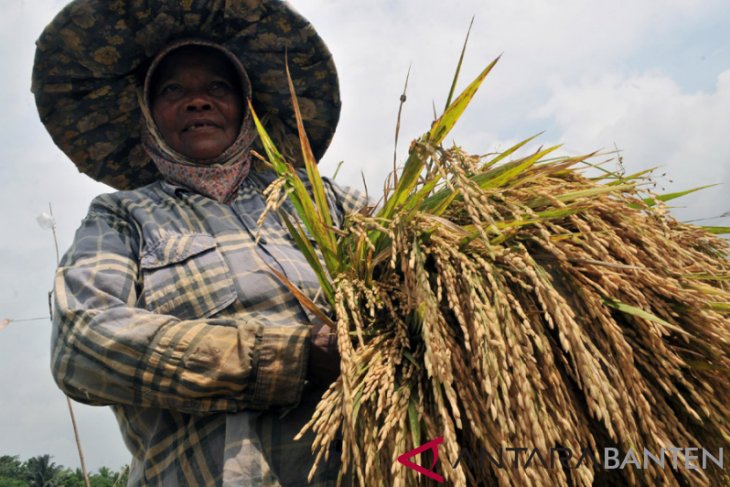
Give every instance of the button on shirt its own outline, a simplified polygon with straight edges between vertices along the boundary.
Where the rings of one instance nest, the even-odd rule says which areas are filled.
[[[276,214],[269,215],[260,229],[256,224],[266,205],[261,191],[276,178],[270,171],[249,174],[232,203],[224,204],[162,181],[134,190],[102,195],[95,199],[55,277],[55,306],[52,345],[52,368],[55,380],[70,397],[86,404],[111,405],[120,425],[125,443],[133,454],[129,485],[201,486],[208,485],[269,486],[332,485],[337,477],[339,452],[334,450],[309,485],[305,482],[312,463],[311,433],[296,442],[292,439],[311,416],[322,391],[311,390],[305,379],[309,350],[310,316],[268,267],[276,268],[313,300],[320,294],[318,280]],[[335,225],[341,225],[344,214],[367,204],[361,193],[324,181]],[[287,201],[283,210],[295,215]]]

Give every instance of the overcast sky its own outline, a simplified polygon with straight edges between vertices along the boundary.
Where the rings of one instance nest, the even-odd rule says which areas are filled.
[[[399,98],[408,67],[412,67],[401,132],[401,149],[430,126],[433,102],[441,111],[470,19],[476,16],[463,71],[462,87],[500,53],[504,56],[450,138],[472,153],[484,153],[545,130],[539,144],[563,143],[566,151],[572,154],[619,147],[628,173],[660,165],[659,186],[671,191],[715,183],[722,185],[681,200],[675,214],[682,219],[711,218],[730,211],[730,7],[727,0],[483,0],[450,1],[436,0],[299,0],[293,5],[313,23],[332,50],[340,74],[343,108],[338,134],[320,166],[330,174],[340,160],[346,161],[337,181],[362,188],[360,172],[364,170],[371,195],[379,195],[383,179],[392,164],[393,136]],[[93,196],[111,189],[82,176],[54,145],[39,121],[29,86],[35,39],[65,2],[57,0],[1,0],[0,51],[3,69],[0,105],[5,111],[0,120],[3,159],[0,170],[0,318],[21,319],[48,316],[46,299],[55,265],[51,233],[38,227],[35,217],[53,203],[62,251],[66,249]],[[14,322],[0,334],[0,453],[27,457],[48,453],[60,464],[78,466],[65,400],[53,382],[49,371],[49,321]],[[130,460],[109,410],[75,405],[88,465],[95,470],[104,465],[117,469]],[[730,225],[730,218],[706,220],[714,224]]]

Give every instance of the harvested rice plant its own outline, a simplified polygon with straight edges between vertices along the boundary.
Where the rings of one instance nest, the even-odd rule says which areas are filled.
[[[493,66],[494,62],[458,96],[424,136],[412,143],[405,166],[389,179],[381,206],[350,216],[342,230],[332,228],[321,181],[299,119],[300,135],[311,191],[279,153],[259,123],[268,159],[281,177],[270,191],[271,212],[286,194],[299,213],[296,222],[281,214],[320,278],[329,309],[321,309],[299,293],[300,300],[336,330],[341,359],[341,377],[328,389],[308,427],[317,434],[316,453],[321,456],[338,435],[342,435],[342,474],[352,476],[358,485],[432,485],[433,481],[395,461],[398,456],[434,438],[443,437],[436,469],[449,485],[728,485],[728,472],[711,464],[705,469],[672,468],[671,454],[666,452],[664,469],[654,462],[644,468],[602,469],[600,457],[604,447],[658,453],[665,447],[701,447],[715,453],[730,442],[730,265],[727,242],[714,235],[728,229],[705,229],[678,222],[667,213],[663,202],[677,195],[655,196],[647,191],[647,174],[623,175],[606,170],[596,157],[557,157],[552,147],[520,156],[529,139],[500,154],[472,156],[459,147],[443,147],[443,141]],[[539,452],[526,469],[527,453],[519,458],[519,468],[513,468],[511,456],[505,469],[490,461],[473,461],[474,453],[518,446]],[[600,458],[549,467],[553,448],[593,451]],[[423,453],[412,461],[430,468],[434,458]]]

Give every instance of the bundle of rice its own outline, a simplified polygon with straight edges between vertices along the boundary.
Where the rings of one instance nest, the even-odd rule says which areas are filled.
[[[438,471],[450,485],[724,485],[730,480],[718,457],[730,440],[730,266],[727,243],[701,228],[677,222],[661,210],[661,199],[640,193],[644,173],[626,177],[608,172],[590,179],[579,170],[585,158],[547,157],[554,147],[507,162],[529,139],[496,156],[480,157],[440,145],[490,70],[493,62],[449,107],[424,136],[413,143],[402,172],[392,180],[380,210],[351,215],[341,231],[332,229],[319,174],[302,130],[301,139],[314,198],[258,125],[269,159],[281,177],[280,185],[299,212],[300,222],[286,222],[321,280],[323,291],[331,307],[341,356],[341,377],[328,389],[308,427],[316,433],[315,449],[320,456],[339,434],[342,438],[342,470],[362,485],[418,485],[433,481],[396,461],[398,456],[440,436]],[[623,468],[609,469],[606,447],[612,448]],[[300,295],[300,300],[327,322],[331,317]],[[435,458],[423,455],[411,459],[429,469]],[[316,250],[305,236],[307,231],[318,241]],[[283,195],[271,193],[272,207]]]

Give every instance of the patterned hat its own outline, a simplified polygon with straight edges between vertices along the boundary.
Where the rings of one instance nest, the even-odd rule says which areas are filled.
[[[310,24],[285,1],[274,0],[75,0],[64,8],[44,30],[37,42],[32,88],[41,120],[56,144],[76,165],[80,172],[117,189],[132,189],[152,182],[160,177],[157,168],[142,148],[141,139],[142,115],[139,107],[138,96],[147,66],[159,51],[178,39],[193,38],[204,39],[224,46],[240,59],[250,77],[253,105],[258,115],[263,118],[268,131],[286,157],[299,163],[301,156],[285,71],[285,51],[307,132],[316,158],[321,158],[330,142],[339,119],[340,103],[337,73],[329,50]]]

